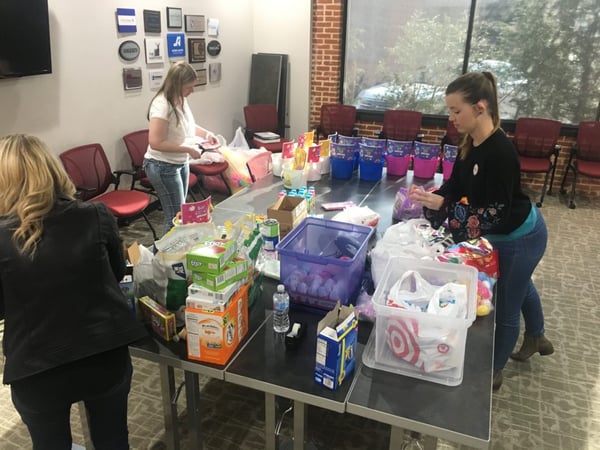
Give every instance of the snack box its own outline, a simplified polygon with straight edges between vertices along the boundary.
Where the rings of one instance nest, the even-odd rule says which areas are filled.
[[[138,299],[138,306],[139,306],[145,321],[150,324],[155,333],[162,338],[168,341],[172,340],[176,333],[176,319],[175,314],[170,312],[164,307],[148,296],[145,296]]]
[[[229,263],[220,273],[192,272],[192,282],[209,289],[216,291],[223,289],[239,280],[247,279],[248,275],[248,261],[242,257],[236,256]]]
[[[226,364],[248,331],[248,296],[249,284],[245,284],[235,294],[224,311],[208,311],[186,307],[185,314],[185,319],[187,334],[187,350],[189,359],[221,365]]]
[[[347,377],[353,373],[356,361],[356,347],[358,332],[358,320],[352,307],[342,306],[338,301],[333,310],[328,313],[318,324],[317,330],[316,361],[314,378],[315,382],[333,390],[337,389]]]
[[[223,271],[226,266],[232,258],[237,252],[236,240],[231,239],[206,239],[187,253],[186,258],[187,268],[193,272],[199,272],[217,274]]]

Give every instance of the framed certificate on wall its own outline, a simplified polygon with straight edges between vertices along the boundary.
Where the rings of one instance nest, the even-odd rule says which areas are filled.
[[[182,13],[182,9],[180,8],[166,7],[167,17],[167,28],[181,28],[183,24],[182,23],[183,16]]]
[[[190,63],[198,63],[206,61],[205,44],[205,39],[201,38],[188,38],[188,59]]]
[[[205,15],[185,15],[185,32],[198,32],[203,33],[205,30]]]

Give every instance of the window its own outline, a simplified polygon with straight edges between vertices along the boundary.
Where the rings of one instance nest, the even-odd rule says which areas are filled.
[[[508,119],[527,116],[557,119],[564,123],[577,123],[582,120],[597,120],[600,97],[600,17],[597,13],[597,0],[548,1],[526,0],[381,0],[374,2],[363,0],[347,0],[343,101],[362,110],[381,111],[388,109],[411,109],[434,115],[446,115],[444,95],[446,85],[466,68],[470,71],[491,70],[497,77],[501,118]]]

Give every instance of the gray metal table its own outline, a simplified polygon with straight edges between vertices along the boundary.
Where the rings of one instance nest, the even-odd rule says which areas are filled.
[[[463,381],[459,386],[451,387],[369,368],[362,364],[355,377],[355,381],[347,403],[347,412],[384,423],[389,424],[392,428],[389,449],[397,449],[402,441],[402,429],[406,429],[427,435],[478,448],[488,448],[491,430],[491,388],[493,364],[494,318],[493,314],[485,317],[477,318],[468,330],[466,346]]]

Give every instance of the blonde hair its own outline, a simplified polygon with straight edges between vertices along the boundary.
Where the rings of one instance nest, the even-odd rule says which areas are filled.
[[[172,110],[176,115],[177,125],[179,122],[180,118],[175,107],[176,103],[183,103],[183,98],[182,94],[184,85],[196,81],[197,77],[196,70],[188,63],[184,61],[178,61],[170,67],[163,83],[157,93],[152,100],[160,95],[164,95]],[[150,107],[153,101],[151,101],[148,111],[147,117],[149,120]]]
[[[492,120],[495,132],[500,126],[500,122],[496,79],[493,73],[485,71],[486,72],[473,72],[464,74],[449,84],[446,90],[446,95],[457,93],[461,95],[466,102],[473,105],[480,101],[485,101]],[[473,141],[472,137],[465,133],[459,146],[460,150],[460,157],[464,160],[472,147]]]
[[[6,226],[14,226],[13,241],[22,253],[33,257],[43,233],[43,220],[54,206],[58,195],[65,195],[73,200],[76,189],[58,160],[41,140],[33,136],[21,134],[15,134],[0,138],[0,207],[1,225]]]

